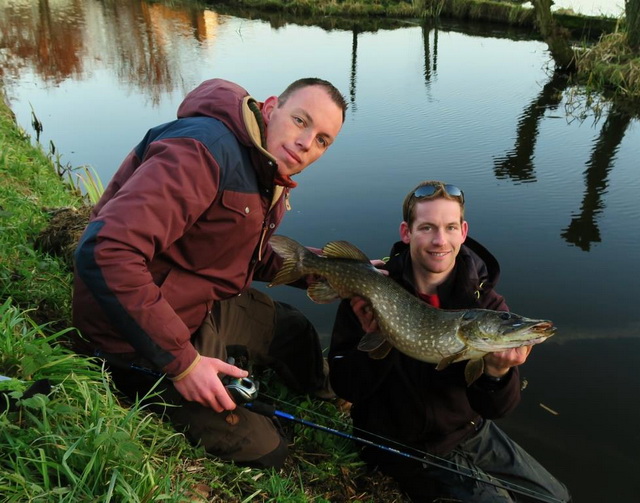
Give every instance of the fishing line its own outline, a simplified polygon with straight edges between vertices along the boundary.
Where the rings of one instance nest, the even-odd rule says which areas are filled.
[[[404,444],[388,438],[351,426],[352,430],[356,430],[371,436],[409,450],[421,455],[421,457],[381,444],[332,428],[314,423],[277,410],[272,406],[258,402],[247,403],[247,399],[257,398],[258,390],[251,378],[231,379],[225,386],[234,397],[234,390],[237,403],[242,404],[258,413],[284,418],[319,430],[397,454],[424,464],[428,464],[494,487],[519,494],[548,503],[565,503],[564,501],[538,492],[534,490],[488,475],[491,479],[480,478],[470,469],[460,465],[455,462]],[[160,378],[164,377],[163,373],[129,362],[123,361],[117,356],[96,351],[94,355],[117,367],[136,371]],[[314,411],[307,410],[310,413],[338,424],[348,430],[349,425]],[[261,392],[262,396],[297,409],[302,407]]]
[[[311,410],[306,410],[306,412],[338,425],[344,429],[351,427],[352,431],[357,431],[401,448],[402,450],[397,449],[384,444],[378,444],[370,440],[329,427],[311,422],[276,409],[272,407],[268,412],[272,412],[275,417],[287,419],[300,424],[390,452],[409,459],[436,467],[476,481],[542,501],[548,503],[565,503],[564,501],[549,495],[543,494],[534,490],[493,476],[485,472],[488,479],[480,478],[473,470],[441,457],[377,434],[353,426]],[[264,415],[268,415],[266,410],[260,406],[269,407],[265,404],[255,403],[244,405],[248,408]],[[264,397],[299,410],[299,406],[261,392]],[[418,455],[409,454],[406,450],[412,451]]]

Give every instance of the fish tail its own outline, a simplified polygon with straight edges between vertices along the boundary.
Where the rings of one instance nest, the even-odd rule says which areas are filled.
[[[299,243],[292,239],[285,236],[275,235],[269,241],[272,247],[277,254],[283,258],[283,264],[280,270],[269,284],[269,286],[273,286],[291,283],[308,274],[304,269],[305,256],[313,254]]]

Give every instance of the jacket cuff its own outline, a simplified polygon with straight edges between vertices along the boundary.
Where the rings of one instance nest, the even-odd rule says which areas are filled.
[[[482,374],[478,381],[482,388],[488,391],[496,391],[505,387],[506,383],[509,382],[513,374],[512,368],[504,376],[500,377],[494,377],[487,374]]]
[[[198,353],[192,363],[182,372],[176,376],[170,378],[171,381],[176,382],[181,380],[187,376],[195,367],[200,361],[202,356]]]

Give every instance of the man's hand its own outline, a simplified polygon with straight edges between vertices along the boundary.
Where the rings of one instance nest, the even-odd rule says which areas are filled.
[[[183,378],[178,381],[174,381],[174,386],[181,395],[187,400],[197,402],[218,412],[235,409],[236,405],[221,381],[219,373],[238,378],[248,377],[248,372],[218,359],[203,356],[193,369]]]
[[[518,348],[514,348],[500,352],[489,353],[484,357],[485,365],[484,372],[490,376],[495,377],[501,377],[507,374],[511,367],[518,366],[524,363],[529,355],[533,346],[523,346]]]
[[[370,333],[378,331],[378,325],[376,321],[369,301],[362,297],[356,296],[351,299],[350,303],[355,314],[361,324],[362,328],[366,333]],[[388,271],[382,268],[386,263],[384,260],[375,259],[374,260],[370,260],[371,264],[375,267],[377,272],[386,276],[390,275]]]
[[[364,298],[356,296],[351,299],[350,303],[354,312],[366,334],[378,331],[378,324],[374,317],[374,314],[369,301]]]

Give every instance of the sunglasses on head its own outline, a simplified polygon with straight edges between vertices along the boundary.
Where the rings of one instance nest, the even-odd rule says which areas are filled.
[[[428,197],[433,195],[441,189],[448,195],[454,197],[460,198],[460,203],[464,205],[464,194],[462,190],[455,186],[450,184],[439,184],[435,185],[431,184],[432,185],[424,185],[420,187],[413,192],[413,196],[415,199]]]

